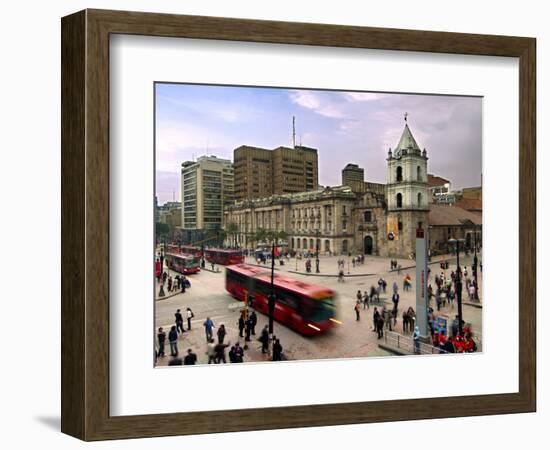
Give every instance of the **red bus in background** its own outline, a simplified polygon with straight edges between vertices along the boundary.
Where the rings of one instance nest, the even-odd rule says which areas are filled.
[[[209,248],[204,251],[206,261],[217,264],[224,265],[230,265],[239,264],[244,262],[244,256],[242,250],[229,249],[225,249]]]
[[[336,292],[328,288],[303,282],[280,274],[275,274],[274,281],[274,289],[276,297],[274,315],[275,320],[304,335],[310,336],[320,334],[330,329],[340,322],[336,320]],[[226,290],[238,300],[245,301],[246,295],[254,308],[265,315],[269,315],[268,297],[271,292],[270,272],[264,268],[242,264],[226,267]]]
[[[203,254],[202,250],[201,248],[190,245],[184,245],[180,246],[180,251],[183,253],[188,254],[202,258]]]
[[[180,246],[177,244],[166,244],[165,249],[165,253],[176,254],[178,254],[183,253]]]
[[[165,256],[165,261],[168,268],[174,271],[187,275],[196,273],[200,271],[200,258],[196,256],[191,255],[187,255],[179,253],[166,253]]]

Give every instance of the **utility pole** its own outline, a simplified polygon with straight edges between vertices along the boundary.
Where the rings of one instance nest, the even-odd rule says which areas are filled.
[[[273,340],[273,327],[274,317],[275,299],[274,278],[275,256],[275,252],[276,240],[274,240],[272,244],[271,261],[271,280],[270,278],[271,286],[271,290],[268,298],[269,320],[268,330],[269,332],[269,343],[271,344]],[[272,347],[269,345],[269,349]]]
[[[424,229],[418,228],[416,231],[416,303],[417,323],[422,337],[427,338],[430,334],[428,324],[428,299],[427,288],[428,269],[427,246],[428,240]]]
[[[295,116],[293,116],[292,121],[292,136],[293,148],[297,147],[296,146],[296,139],[295,122]]]
[[[460,266],[459,251],[459,247],[460,241],[463,241],[463,239],[451,239],[448,241],[452,244],[455,244],[456,248],[457,263],[457,267],[455,275],[455,289],[457,298],[458,312],[458,325],[459,335],[461,336],[463,335],[462,314],[462,271]]]

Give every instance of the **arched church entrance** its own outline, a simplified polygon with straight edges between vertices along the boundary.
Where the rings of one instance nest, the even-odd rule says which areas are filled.
[[[370,236],[366,236],[364,239],[364,253],[370,255],[374,254],[373,253],[373,238]]]

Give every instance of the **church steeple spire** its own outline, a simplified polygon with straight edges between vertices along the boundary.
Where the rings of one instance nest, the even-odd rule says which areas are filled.
[[[421,150],[414,137],[407,123],[408,113],[405,113],[404,116],[405,126],[400,139],[394,151],[394,157],[399,158],[403,155],[408,154],[420,154]]]

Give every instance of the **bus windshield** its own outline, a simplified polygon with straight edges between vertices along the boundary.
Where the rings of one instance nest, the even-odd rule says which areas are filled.
[[[336,313],[335,302],[333,297],[329,297],[317,300],[306,298],[302,298],[301,304],[302,314],[305,320],[308,320],[312,322],[322,322],[334,317]]]
[[[196,258],[186,258],[184,259],[185,267],[194,267],[199,264]]]

